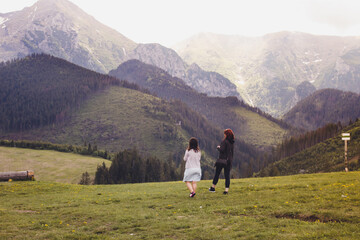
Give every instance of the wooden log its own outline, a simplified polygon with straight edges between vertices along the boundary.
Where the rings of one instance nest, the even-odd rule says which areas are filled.
[[[9,181],[9,179],[16,180],[34,180],[34,172],[33,170],[29,170],[27,171],[18,171],[4,172],[0,172],[0,181]]]

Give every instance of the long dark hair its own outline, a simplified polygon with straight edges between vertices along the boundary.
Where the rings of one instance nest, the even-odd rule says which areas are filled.
[[[235,137],[233,131],[230,129],[225,129],[224,132],[225,136],[224,140],[226,139],[230,141],[234,141],[235,139]]]
[[[198,140],[196,138],[192,137],[189,141],[189,144],[187,149],[189,152],[192,148],[195,152],[197,152],[201,149],[199,147]]]

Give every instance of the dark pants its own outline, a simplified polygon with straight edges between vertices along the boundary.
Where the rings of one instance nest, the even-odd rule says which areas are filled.
[[[231,167],[228,163],[228,165],[217,164],[216,167],[216,172],[213,180],[213,184],[216,185],[218,182],[221,171],[224,167],[225,183],[225,187],[228,188],[229,188],[230,184],[230,173]]]

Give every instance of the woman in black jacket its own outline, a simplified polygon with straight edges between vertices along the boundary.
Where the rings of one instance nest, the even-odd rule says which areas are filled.
[[[232,167],[233,154],[234,148],[234,141],[235,139],[233,131],[231,129],[227,129],[225,130],[224,131],[224,138],[221,143],[217,148],[219,152],[219,159],[215,164],[216,170],[212,185],[209,189],[210,192],[215,192],[215,187],[219,179],[220,174],[222,169],[224,168],[225,180],[225,190],[222,194],[228,194],[230,183],[230,171]],[[223,161],[223,163],[220,162]]]

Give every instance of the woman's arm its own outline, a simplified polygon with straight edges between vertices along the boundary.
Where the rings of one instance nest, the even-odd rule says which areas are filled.
[[[225,152],[226,148],[226,145],[225,140],[223,140],[220,145],[220,146],[217,147],[217,150],[222,153]]]
[[[188,160],[189,155],[189,151],[187,150],[186,149],[185,154],[183,160],[186,161]]]

